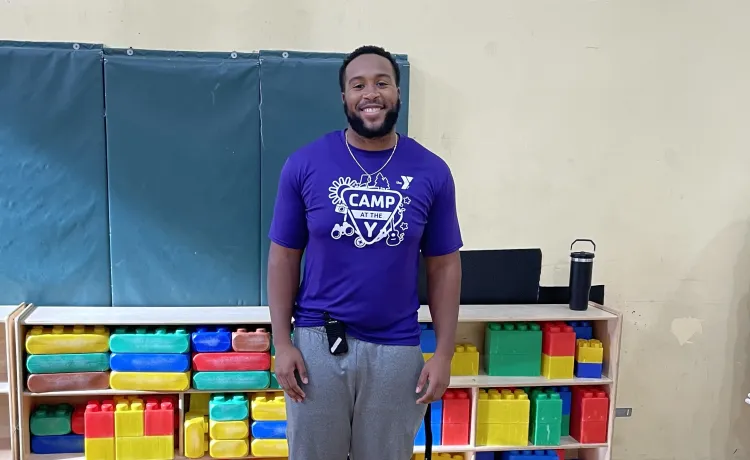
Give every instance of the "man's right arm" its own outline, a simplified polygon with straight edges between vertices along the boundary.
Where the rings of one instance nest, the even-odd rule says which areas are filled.
[[[272,241],[270,248],[268,260],[268,272],[267,289],[273,333],[273,340],[276,348],[291,344],[290,336],[293,307],[300,282],[300,266],[302,254],[302,250],[284,247]]]

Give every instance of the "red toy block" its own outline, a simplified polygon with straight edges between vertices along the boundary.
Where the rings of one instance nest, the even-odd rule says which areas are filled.
[[[106,400],[102,402],[92,400],[87,403],[84,414],[85,438],[115,438],[114,429],[115,425],[114,420],[115,405],[113,400]]]
[[[265,352],[270,350],[270,334],[265,328],[259,328],[254,332],[248,332],[245,328],[241,328],[232,333],[232,347],[235,352]]]
[[[270,370],[271,362],[270,352],[219,352],[217,353],[198,353],[193,356],[193,371],[263,371]]]
[[[542,349],[542,353],[551,356],[575,356],[576,346],[576,338],[574,328],[563,323],[548,323],[543,326]]]
[[[557,455],[559,460],[565,460],[565,450],[555,450],[555,452]]]
[[[607,442],[609,399],[605,391],[594,387],[575,387],[572,392],[570,427],[570,436],[577,440],[578,442],[586,444],[597,443],[603,443]]]
[[[464,446],[469,444],[469,440],[470,428],[469,424],[444,424],[442,427],[442,434],[441,445]]]
[[[442,399],[443,405],[442,423],[445,425],[450,424],[469,424],[471,416],[471,404],[470,395],[467,390],[459,389],[447,389]]]
[[[82,435],[85,433],[85,413],[86,405],[80,404],[75,406],[74,411],[71,418],[71,425],[72,433]]]
[[[174,406],[172,402],[166,399],[159,401],[155,399],[147,399],[146,404],[146,408],[144,414],[144,436],[164,436],[173,435],[175,430],[174,426]]]

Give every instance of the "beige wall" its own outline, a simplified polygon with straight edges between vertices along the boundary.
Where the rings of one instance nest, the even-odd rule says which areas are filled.
[[[233,50],[281,49],[347,51],[361,44],[375,43],[409,55],[412,67],[411,134],[446,158],[456,175],[466,248],[541,247],[544,252],[543,283],[566,283],[568,245],[576,237],[592,237],[599,243],[594,282],[606,283],[608,303],[626,312],[619,406],[634,407],[633,418],[617,420],[616,458],[622,460],[653,459],[711,460],[750,458],[750,407],[743,407],[743,396],[750,391],[748,356],[750,317],[750,130],[746,131],[750,101],[750,3],[746,0],[477,0],[473,1],[239,0],[0,0],[0,39],[101,42],[109,46],[195,50]]]

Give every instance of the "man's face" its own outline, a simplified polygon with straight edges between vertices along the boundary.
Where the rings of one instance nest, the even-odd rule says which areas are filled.
[[[378,55],[371,54],[358,56],[347,66],[344,78],[344,88],[343,99],[345,112],[352,129],[360,135],[366,138],[375,138],[385,136],[392,131],[397,121],[400,108],[400,91],[396,84],[393,69],[389,60]]]

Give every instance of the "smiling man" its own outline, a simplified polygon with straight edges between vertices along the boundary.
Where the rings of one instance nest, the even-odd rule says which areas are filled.
[[[343,62],[338,77],[349,128],[332,132],[293,153],[282,168],[270,234],[271,244],[268,266],[268,293],[276,355],[275,373],[286,395],[289,460],[345,460],[349,453],[351,460],[408,460],[412,456],[414,439],[428,403],[441,398],[449,382],[458,310],[461,275],[459,252],[462,240],[457,216],[454,181],[450,169],[442,159],[412,139],[394,131],[401,104],[400,71],[393,57],[380,47],[366,46],[353,51]],[[437,337],[437,350],[425,364],[419,344],[418,264],[420,251],[426,260],[430,309]],[[305,251],[304,278],[300,285],[300,263]],[[290,337],[292,317],[294,321],[293,341]]]

